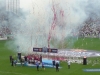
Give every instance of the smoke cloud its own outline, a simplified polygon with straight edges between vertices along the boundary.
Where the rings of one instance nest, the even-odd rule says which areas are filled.
[[[97,21],[98,20],[100,16],[99,11],[100,13],[100,0],[28,0],[28,2],[24,0],[21,0],[20,7],[21,5],[20,12],[16,14],[11,13],[6,15],[8,16],[9,22],[7,19],[7,25],[9,25],[9,27],[14,38],[14,42],[8,42],[7,44],[11,49],[12,47],[15,51],[19,51],[24,53],[29,52],[31,52],[33,47],[44,47],[44,46],[48,47],[48,45],[53,48],[60,48],[61,44],[62,44],[63,47],[61,48],[66,48],[72,46],[72,45],[78,36],[79,32],[79,28],[80,28],[84,25],[85,21],[86,21],[91,18],[95,21]],[[70,37],[74,37],[74,38],[71,42],[68,42],[68,41]],[[0,5],[1,3],[4,0],[0,0]],[[65,43],[66,40],[68,43]],[[1,7],[0,10],[2,10],[3,11]],[[5,13],[7,12],[6,10]],[[96,24],[97,25],[100,23]],[[1,16],[1,12],[0,14]],[[0,25],[1,27],[1,23]]]

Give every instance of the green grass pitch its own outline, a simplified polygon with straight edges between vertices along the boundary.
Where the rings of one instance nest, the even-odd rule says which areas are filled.
[[[5,45],[6,41],[0,41],[0,75],[100,75],[100,72],[84,72],[83,69],[98,68],[100,69],[100,64],[95,64],[97,65],[92,66],[92,63],[88,64],[89,65],[84,65],[75,63],[71,63],[71,67],[72,68],[68,69],[67,64],[66,62],[60,62],[60,66],[62,67],[59,72],[56,72],[55,68],[46,68],[45,71],[40,68],[40,71],[37,71],[36,68],[27,67],[23,66],[22,67],[20,66],[12,67],[9,60],[9,56],[12,55],[16,55],[16,53],[11,50],[7,49],[7,47]],[[75,43],[73,47],[71,48],[78,48],[92,50],[98,50],[99,52],[100,48],[100,39],[96,38],[92,39],[94,38],[84,38],[84,41],[83,38],[79,38]],[[92,61],[96,59],[97,57],[92,57],[94,58],[88,58],[89,60],[93,60]],[[100,58],[100,57],[98,57],[99,60]]]

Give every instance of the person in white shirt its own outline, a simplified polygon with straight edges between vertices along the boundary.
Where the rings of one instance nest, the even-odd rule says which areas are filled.
[[[70,64],[71,64],[69,60],[67,61],[68,65],[68,69],[70,69]]]

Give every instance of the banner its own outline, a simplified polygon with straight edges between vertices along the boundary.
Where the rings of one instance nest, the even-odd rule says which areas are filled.
[[[42,48],[33,48],[33,51],[36,52],[43,52]]]
[[[58,49],[48,48],[44,50],[44,48],[33,48],[33,51],[36,52],[46,52],[53,53],[57,53],[58,51]]]
[[[52,49],[48,48],[47,52],[56,53],[58,52],[58,49]]]

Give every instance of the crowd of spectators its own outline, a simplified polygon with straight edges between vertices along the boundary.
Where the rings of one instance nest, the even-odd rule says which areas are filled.
[[[92,24],[93,25],[89,24],[87,24],[83,26],[79,31],[79,36],[84,37],[89,37],[100,38],[100,25]]]

